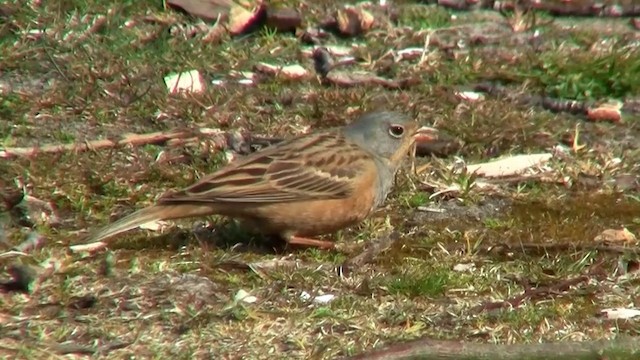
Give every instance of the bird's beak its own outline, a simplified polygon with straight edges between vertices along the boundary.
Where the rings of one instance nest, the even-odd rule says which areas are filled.
[[[431,127],[423,126],[418,129],[414,135],[414,138],[417,145],[419,145],[422,143],[430,143],[438,140],[439,136],[439,131],[436,129]]]
[[[429,144],[434,142],[438,140],[438,135],[439,131],[431,127],[423,126],[418,128],[414,134],[413,139],[414,141],[409,150],[409,155],[412,160],[411,164],[412,172],[416,173],[415,172],[415,158],[418,148],[423,144]]]
[[[446,132],[440,131],[434,128],[424,126],[417,130],[414,136],[414,143],[415,155],[420,156],[433,156],[433,155],[441,157],[449,155],[459,150],[464,143],[448,134]]]

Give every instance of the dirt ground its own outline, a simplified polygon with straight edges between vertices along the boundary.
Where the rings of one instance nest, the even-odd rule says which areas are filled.
[[[271,1],[269,9],[296,9],[303,22],[292,32],[263,27],[238,35],[213,31],[215,22],[204,22],[157,2],[72,0],[0,5],[0,194],[5,201],[0,210],[0,357],[27,359],[89,357],[104,358],[329,359],[349,357],[415,339],[515,346],[554,342],[636,339],[640,330],[639,263],[640,203],[640,24],[631,17],[569,17],[542,10],[455,10],[443,3],[400,1],[383,8],[376,4],[362,7],[376,21],[353,34],[340,33],[326,23],[344,3]],[[384,206],[363,223],[324,237],[337,243],[342,252],[290,247],[253,233],[231,219],[214,217],[167,222],[160,229],[131,231],[110,241],[108,249],[92,253],[69,250],[92,230],[150,204],[167,190],[182,188],[249,151],[279,139],[349,123],[363,112],[380,109],[399,110],[441,131],[440,143],[427,145],[405,163]],[[488,178],[462,170],[467,166],[517,154],[552,153],[551,160],[509,177]],[[165,75],[198,69],[206,88],[200,93],[168,94]],[[342,274],[340,268],[390,234],[394,238],[388,249]],[[258,64],[299,65],[307,72],[300,77],[262,71]],[[606,354],[607,359],[633,359],[640,348],[632,343]],[[609,309],[627,309],[622,319]],[[313,46],[326,47],[320,60]],[[326,75],[316,69],[335,64]],[[623,10],[635,3],[616,2]],[[585,358],[601,358],[595,350]]]

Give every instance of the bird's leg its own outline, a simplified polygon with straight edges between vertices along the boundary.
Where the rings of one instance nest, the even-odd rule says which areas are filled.
[[[286,238],[287,243],[294,245],[301,245],[320,248],[321,249],[333,249],[336,247],[334,242],[301,237],[294,236],[290,236]]]

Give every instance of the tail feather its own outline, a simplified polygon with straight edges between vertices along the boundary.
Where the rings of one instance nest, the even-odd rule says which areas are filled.
[[[175,219],[199,216],[209,215],[213,213],[212,208],[207,206],[187,204],[182,204],[178,205],[158,205],[145,208],[137,211],[113,223],[108,225],[89,235],[84,241],[84,243],[91,243],[98,242],[105,239],[130,230],[146,223],[154,221]]]

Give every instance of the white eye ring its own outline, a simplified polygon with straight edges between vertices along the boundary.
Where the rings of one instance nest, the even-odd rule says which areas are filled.
[[[403,135],[405,130],[403,126],[402,125],[394,124],[389,127],[389,133],[392,137],[397,138],[401,138]]]

